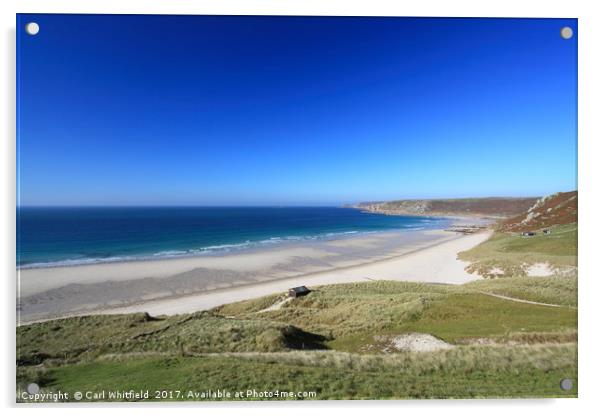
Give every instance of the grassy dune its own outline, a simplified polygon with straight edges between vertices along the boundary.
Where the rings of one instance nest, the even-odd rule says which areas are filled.
[[[469,283],[464,286],[468,289],[473,289],[515,298],[544,303],[576,307],[577,305],[577,277],[573,276],[554,276],[552,277],[515,277],[503,278],[492,280],[480,280]]]
[[[254,351],[265,352],[299,348],[303,345],[313,349],[326,348],[322,345],[323,337],[305,332],[289,325],[262,320],[244,319],[231,319],[208,312],[202,312],[194,314],[156,318],[152,318],[145,314],[115,315],[103,315],[69,318],[19,327],[17,331],[17,360],[19,364],[34,365],[44,362],[73,362],[94,358],[105,354],[158,353],[174,353],[182,355],[198,353],[219,352],[245,352]]]
[[[577,223],[552,227],[550,236],[539,233],[532,237],[525,238],[518,233],[507,233],[497,232],[487,241],[470,250],[459,253],[459,259],[471,262],[470,271],[475,272],[483,276],[493,276],[495,269],[503,271],[503,277],[519,277],[526,276],[528,266],[537,263],[547,263],[556,270],[558,274],[569,275],[575,275],[577,263]]]
[[[560,378],[576,378],[576,309],[556,308],[513,302],[481,294],[469,285],[453,286],[377,281],[320,287],[307,296],[293,300],[276,311],[260,312],[268,301],[277,301],[276,296],[222,306],[214,311],[181,316],[152,318],[144,314],[69,318],[20,327],[17,332],[18,354],[17,382],[21,388],[34,380],[46,391],[62,391],[110,389],[231,389],[306,390],[315,391],[318,399],[333,398],[504,397],[539,397],[577,394],[557,389]],[[426,353],[383,353],[379,344],[386,335],[404,334],[408,332],[429,333],[458,346],[452,350]]]
[[[280,310],[260,313],[254,302],[242,302],[217,308],[218,312],[246,319],[254,318],[293,325],[324,336],[327,345],[335,350],[358,352],[374,343],[374,336],[418,332],[425,332],[452,343],[462,342],[475,338],[503,339],[515,333],[562,331],[576,329],[576,310],[569,308],[555,308],[508,301],[478,293],[479,287],[435,285],[405,282],[376,281],[371,282],[326,286],[321,287],[310,295],[287,303]],[[497,286],[505,287],[503,280],[488,282],[491,290],[498,293]],[[523,296],[524,291],[517,289],[514,294]],[[572,287],[572,294],[575,294],[576,287]]]

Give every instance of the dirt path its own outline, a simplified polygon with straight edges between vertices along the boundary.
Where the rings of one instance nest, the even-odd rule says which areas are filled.
[[[576,309],[575,307],[567,305],[550,304],[522,299],[510,297],[489,292],[479,291],[478,293],[494,297],[501,299],[506,300],[522,303],[544,306],[562,308],[567,308]]]
[[[260,313],[278,310],[285,304],[291,301],[294,298],[288,297],[285,298],[285,299],[278,301],[272,305],[266,308],[256,312],[256,313]]]

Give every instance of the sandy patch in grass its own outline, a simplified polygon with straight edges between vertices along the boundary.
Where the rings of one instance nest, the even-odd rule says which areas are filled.
[[[526,268],[527,275],[530,277],[545,277],[550,276],[554,274],[553,270],[548,263],[536,263]]]
[[[498,267],[493,267],[489,272],[489,274],[495,277],[502,276],[505,274],[505,271],[502,269]]]
[[[384,349],[383,352],[400,351],[427,352],[450,349],[454,346],[447,343],[429,334],[419,333],[410,333],[393,337],[390,341],[389,346]]]

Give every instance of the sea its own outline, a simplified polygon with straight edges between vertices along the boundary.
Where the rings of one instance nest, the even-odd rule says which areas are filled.
[[[436,217],[393,216],[365,212],[357,209],[334,207],[17,207],[17,268],[48,267],[219,254],[303,241],[339,239],[361,234],[394,231],[405,231],[446,228],[450,223],[451,219]]]

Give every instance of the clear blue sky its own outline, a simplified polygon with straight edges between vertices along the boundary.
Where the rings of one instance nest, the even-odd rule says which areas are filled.
[[[18,20],[18,174],[21,205],[327,205],[369,200],[438,197],[541,195],[576,188],[577,19],[504,19],[348,18],[182,16],[19,15]],[[38,21],[41,30],[35,37],[24,34],[23,27],[28,21]],[[572,26],[576,36],[568,41],[560,37],[561,27]]]

